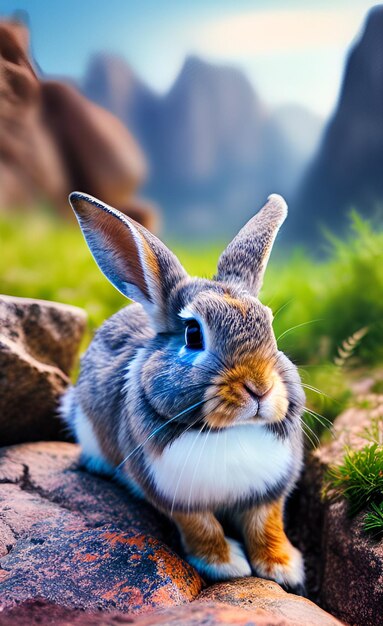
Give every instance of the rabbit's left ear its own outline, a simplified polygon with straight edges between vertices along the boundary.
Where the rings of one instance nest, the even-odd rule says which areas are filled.
[[[262,286],[264,274],[274,241],[280,227],[287,215],[287,204],[281,196],[274,194],[269,196],[268,200],[264,207],[244,226],[222,254],[219,259],[217,272],[215,280],[243,285],[252,295],[257,296]]]
[[[164,330],[166,326],[165,318],[166,302],[174,287],[188,276],[176,257],[161,241],[139,224],[117,210],[86,194],[73,191],[69,199],[91,252],[99,267],[112,284],[125,296],[143,305],[158,330]]]

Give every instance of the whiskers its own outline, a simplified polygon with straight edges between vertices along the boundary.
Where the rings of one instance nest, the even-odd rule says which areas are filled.
[[[302,382],[301,384],[303,388],[308,389],[308,390],[313,392],[320,396],[325,397],[331,401],[332,402],[337,403],[337,400],[336,400],[332,397],[326,393],[313,386]]]
[[[145,440],[133,449],[117,467],[115,471],[119,471],[131,457],[135,454],[149,442],[156,435],[163,429],[171,423],[180,417],[192,411],[206,402],[202,400],[185,409],[177,414],[171,418],[167,420],[153,431],[151,433]],[[201,419],[200,416],[194,421],[196,423]],[[190,424],[188,428],[192,427]]]
[[[187,508],[189,514],[191,502],[193,487],[197,472],[203,453],[211,431],[212,427],[211,425],[208,429],[199,454],[197,462],[196,462],[192,478],[189,489],[189,492]],[[199,434],[201,434],[204,428],[208,424],[205,424],[200,430]]]
[[[312,409],[307,408],[309,407],[304,407],[305,411],[306,412],[323,426],[323,428],[332,429],[333,423],[329,419],[317,412]]]
[[[173,513],[175,504],[178,491],[181,483],[182,477],[186,467],[188,460],[197,441],[202,433],[202,432],[207,425],[208,424],[204,423],[198,432],[192,444],[189,449],[184,461],[184,463],[178,478],[173,497],[172,502],[170,514],[172,517]],[[184,430],[183,434],[189,430],[190,426]],[[191,494],[191,488],[190,491]],[[189,496],[190,499],[190,493]]]
[[[196,435],[192,444],[189,449],[184,461],[183,465],[178,478],[173,497],[170,515],[173,515],[174,508],[179,488],[189,459],[196,444],[204,429],[208,427],[208,423],[204,421],[204,423]],[[194,482],[199,463],[202,457],[203,451],[213,427],[212,424],[208,429],[203,445],[201,449],[197,464],[196,464],[192,479],[189,490],[188,505],[188,513],[190,509],[192,491]],[[213,465],[214,467],[217,453],[217,446],[216,444]],[[182,434],[183,434],[189,430],[190,426],[184,430]]]
[[[312,448],[315,448],[320,445],[320,440],[318,436],[315,432],[309,425],[301,416],[300,420],[303,432],[307,438],[310,443]]]
[[[325,430],[330,434],[333,439],[335,436],[332,429],[333,427],[331,420],[311,409],[305,406],[304,411],[314,423],[316,422],[320,424],[321,430]],[[307,418],[306,420],[301,417],[301,424],[306,436],[310,442],[312,447],[315,448],[320,445],[320,440],[318,434],[313,430],[309,424]]]
[[[313,319],[315,320],[311,320],[293,326],[281,333],[277,338],[277,342],[279,341],[289,333],[296,329],[315,323],[317,323],[321,321],[323,321],[323,319]]]
[[[318,434],[323,431],[328,431],[334,439],[334,434],[332,430],[333,426],[333,422],[329,419],[315,410],[304,405],[302,414],[307,416],[305,420],[301,415],[300,419],[301,425],[305,435],[313,448],[316,448],[321,443]],[[288,374],[294,366],[291,365],[278,370],[284,383],[288,386],[302,387],[322,397],[324,397],[336,403],[336,400],[316,387],[312,385],[299,381],[288,380],[284,378],[284,374]],[[321,427],[316,432],[311,426],[318,425]]]

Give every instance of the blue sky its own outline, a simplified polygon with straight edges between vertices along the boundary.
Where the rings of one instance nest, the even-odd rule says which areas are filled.
[[[218,63],[230,63],[244,70],[263,100],[271,106],[294,102],[304,105],[323,116],[328,115],[336,102],[346,53],[351,43],[360,31],[366,14],[373,3],[363,0],[281,1],[209,0],[1,0],[0,11],[1,16],[11,15],[15,10],[28,11],[32,32],[32,49],[36,60],[45,73],[57,76],[64,75],[81,78],[84,74],[89,57],[94,52],[105,50],[123,55],[150,86],[160,92],[166,91],[176,76],[187,54],[193,53]]]

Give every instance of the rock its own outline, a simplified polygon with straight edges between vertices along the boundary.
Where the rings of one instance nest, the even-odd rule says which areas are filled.
[[[295,626],[339,626],[340,622],[306,598],[285,592],[276,582],[255,578],[245,578],[228,582],[216,584],[204,590],[199,596],[199,600],[210,602],[222,602],[232,606],[256,610],[263,610],[274,620],[282,619]]]
[[[43,118],[53,137],[69,173],[71,191],[76,190],[87,192],[118,208],[127,202],[146,177],[146,165],[143,153],[125,126],[111,113],[91,102],[70,85],[57,81],[45,81],[41,83],[43,109]]]
[[[0,618],[0,626],[8,626],[11,622],[13,626],[49,626],[53,625],[58,626],[109,626],[129,624],[136,626],[203,626],[295,626],[296,622],[280,617],[276,617],[261,610],[252,610],[237,608],[221,603],[203,603],[196,601],[188,604],[138,616],[131,616],[113,612],[103,613],[85,612],[77,610],[65,609],[56,605],[39,601],[24,603],[20,606],[4,613]]]
[[[127,489],[101,477],[93,475],[83,470],[79,464],[80,449],[77,445],[61,442],[39,442],[0,449],[0,488],[14,484],[25,495],[43,498],[46,504],[53,503],[61,509],[69,510],[86,518],[88,525],[96,527],[114,522],[123,532],[133,529],[137,532],[152,535],[178,549],[179,545],[177,532],[167,519],[144,501],[131,497]],[[29,529],[28,524],[23,530]]]
[[[75,362],[86,323],[86,312],[79,308],[54,302],[0,295],[0,331],[11,340],[21,340],[34,357],[50,365],[59,367],[68,376]]]
[[[75,361],[86,322],[86,313],[79,308],[61,304],[30,299],[26,299],[1,295],[0,300],[0,441],[2,446],[29,440],[58,438],[63,436],[63,425],[55,415],[58,400],[69,382],[68,375]]]
[[[182,553],[175,527],[148,504],[136,498],[116,483],[84,471],[79,462],[80,448],[75,444],[63,442],[38,442],[19,445],[0,449],[0,625],[11,624],[104,625],[131,623],[143,626],[172,624],[181,626],[232,624],[262,626],[297,626],[301,625],[334,626],[339,623],[306,599],[285,592],[274,582],[251,578],[215,585],[202,591],[203,583],[196,571],[178,555]],[[149,612],[151,617],[134,615]]]
[[[50,135],[42,122],[40,113],[41,93],[39,81],[29,58],[29,33],[25,26],[16,21],[0,21],[0,122],[1,144],[0,171],[0,208],[33,204],[40,195],[54,203],[62,203],[69,183],[59,154]]]
[[[288,229],[307,246],[319,235],[324,225],[333,232],[341,233],[347,224],[346,215],[354,207],[364,218],[377,218],[382,216],[377,212],[383,193],[383,178],[381,174],[383,158],[383,136],[382,113],[383,91],[383,49],[382,45],[383,27],[383,6],[379,4],[370,10],[360,34],[354,41],[346,62],[340,93],[334,113],[327,126],[316,156],[303,179],[300,191],[294,203],[294,210]]]
[[[126,612],[140,612],[192,600],[200,589],[201,582],[194,570],[159,540],[151,536],[138,533],[132,529],[124,533],[116,526],[111,524],[89,529],[84,518],[63,511],[62,515],[54,519],[47,519],[32,526],[27,536],[19,539],[9,554],[0,560],[1,606],[3,610],[29,600],[42,598],[65,607],[98,610],[116,609]]]
[[[108,480],[83,472],[78,462],[79,448],[73,443],[45,442],[3,448],[0,452],[0,556],[0,615],[10,611],[18,605],[32,606],[38,601],[52,603],[61,609],[114,610],[135,613],[188,602],[198,595],[203,583],[195,570],[176,554],[171,545],[178,547],[178,539],[171,524],[147,504],[135,499],[127,490]]]
[[[336,464],[341,462],[343,458],[346,445],[354,450],[358,450],[365,446],[368,442],[363,435],[364,431],[369,428],[372,419],[381,417],[383,413],[383,395],[369,393],[359,397],[357,401],[360,406],[354,406],[347,409],[340,415],[336,418],[333,428],[333,439],[321,446],[313,452],[311,464],[316,464],[320,473],[324,473],[330,464]]]
[[[368,443],[362,435],[364,430],[368,428],[373,418],[383,414],[383,395],[369,394],[358,399],[359,404],[366,408],[352,407],[343,412],[335,421],[333,430],[334,438],[313,451],[307,460],[306,467],[300,486],[300,494],[292,524],[298,530],[293,538],[312,564],[309,585],[310,596],[333,614],[350,624],[368,626],[382,623],[383,542],[375,542],[362,531],[363,514],[350,520],[347,513],[347,505],[346,501],[334,502],[321,498],[324,475],[330,465],[339,464],[343,459],[346,445],[355,450],[361,449]],[[306,524],[300,523],[303,518]]]
[[[127,207],[134,200],[133,195],[146,176],[146,161],[140,148],[127,128],[113,115],[84,97],[75,86],[64,82],[41,80],[34,67],[29,50],[29,33],[26,25],[10,20],[0,20],[0,127],[1,143],[0,166],[0,210],[34,206],[42,200],[47,201],[67,217],[72,215],[67,199],[69,193],[77,189],[98,196],[104,201],[119,208]],[[141,205],[141,211],[135,214],[146,225],[155,221],[155,209],[151,204]]]
[[[323,545],[323,574],[321,598],[324,605],[341,619],[351,626],[376,626],[383,623],[383,541],[375,541],[368,537],[363,530],[363,514],[354,519],[350,520],[345,502],[339,502],[332,505],[327,509],[325,535]]]
[[[30,529],[35,523],[59,517],[61,512],[59,507],[56,506],[43,498],[36,493],[30,493],[21,489],[19,485],[11,484],[0,484],[0,558],[8,554],[17,543],[17,539]]]

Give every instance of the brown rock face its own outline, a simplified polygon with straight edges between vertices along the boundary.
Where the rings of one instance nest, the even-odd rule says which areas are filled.
[[[74,86],[56,81],[39,81],[29,57],[29,32],[23,25],[9,21],[0,21],[0,209],[15,207],[31,206],[42,200],[47,200],[66,215],[72,215],[67,200],[69,192],[76,190],[94,195],[117,208],[128,211],[138,187],[144,180],[146,173],[146,165],[143,153],[125,126],[113,115],[82,96]],[[140,211],[133,214],[147,227],[154,223],[156,212],[154,206],[147,202],[140,201]]]
[[[214,585],[206,589],[200,594],[199,599],[208,602],[222,602],[233,606],[255,610],[261,610],[277,621],[281,619],[296,626],[337,626],[341,623],[312,602],[302,597],[286,593],[277,583],[257,578],[248,578]]]
[[[86,321],[85,312],[75,307],[48,302],[5,296],[0,297],[0,445],[8,445],[16,442],[56,438],[63,433],[62,425],[55,415],[59,398],[69,382],[68,375],[74,363],[85,327]]]
[[[2,608],[8,608],[22,602],[36,598],[42,598],[67,607],[86,609],[115,609],[133,613],[192,600],[201,587],[198,575],[169,548],[151,536],[140,534],[131,529],[123,533],[116,525],[110,524],[88,529],[85,520],[66,512],[59,516],[33,525],[33,535],[19,540],[8,556],[3,557],[0,570],[1,592],[4,599]]]
[[[48,604],[38,601],[31,603],[26,603],[0,616],[0,626],[8,626],[11,622],[12,626],[38,626],[49,626],[53,625],[58,626],[115,626],[129,624],[136,626],[273,626],[296,626],[296,622],[283,617],[277,617],[260,610],[251,610],[238,608],[222,603],[202,603],[197,600],[192,603],[138,616],[130,616],[112,612],[107,614],[65,609],[56,605]]]
[[[43,196],[55,204],[62,204],[69,183],[57,149],[41,118],[41,101],[40,84],[29,59],[28,49],[29,45],[29,34],[26,28],[19,23],[0,21],[0,205],[0,209],[16,205],[29,205],[36,201],[39,196]]]
[[[66,609],[99,610],[117,610],[134,613],[191,601],[201,590],[202,582],[195,570],[179,557],[162,539],[166,536],[169,544],[175,536],[168,522],[148,505],[132,498],[126,490],[108,481],[82,472],[78,465],[79,448],[75,444],[59,443],[38,443],[5,448],[0,453],[0,555],[0,615],[10,611],[20,604],[34,603],[38,600]]]
[[[362,523],[363,514],[353,519],[349,519],[346,502],[331,502],[322,500],[320,496],[323,484],[323,477],[329,465],[340,463],[343,458],[346,444],[355,450],[362,448],[368,442],[360,435],[370,424],[372,418],[382,415],[383,405],[383,396],[369,394],[360,399],[370,407],[362,409],[355,407],[348,409],[337,418],[334,424],[334,439],[315,450],[308,460],[301,485],[300,508],[297,512],[295,524],[304,519],[305,523],[302,532],[297,533],[298,543],[305,553],[316,561],[314,575],[309,582],[312,595],[325,608],[348,624],[358,626],[370,626],[383,624],[382,612],[383,600],[382,582],[383,578],[383,541],[376,542],[363,532]]]
[[[352,626],[377,626],[383,623],[383,541],[377,542],[370,539],[363,530],[362,515],[351,521],[347,513],[347,508],[344,501],[330,505],[326,515],[326,526],[323,557],[324,564],[322,588],[322,600],[327,609],[335,613],[342,619]]]
[[[118,119],[104,109],[92,103],[83,96],[72,86],[56,81],[45,81],[41,83],[43,107],[43,117],[55,140],[69,175],[71,190],[82,190],[101,198],[113,206],[120,207],[133,195],[144,178],[146,170],[144,156],[128,131]]]

